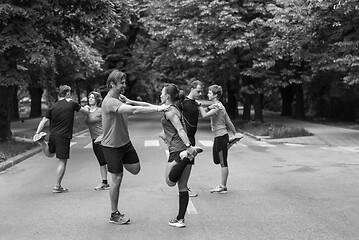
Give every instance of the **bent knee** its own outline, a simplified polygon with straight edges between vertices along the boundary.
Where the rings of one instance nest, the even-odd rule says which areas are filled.
[[[166,182],[169,187],[173,187],[177,184],[176,183],[171,181],[168,179],[166,179]]]

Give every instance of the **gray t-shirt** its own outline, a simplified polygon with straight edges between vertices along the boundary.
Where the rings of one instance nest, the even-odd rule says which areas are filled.
[[[102,119],[103,137],[101,143],[103,146],[115,148],[123,146],[129,143],[130,141],[128,129],[127,115],[118,113],[118,109],[125,103],[121,102],[119,99],[106,95],[102,103],[101,109],[102,111]]]
[[[228,134],[226,122],[227,120],[227,115],[226,110],[222,103],[218,103],[215,105],[217,105],[219,109],[218,112],[210,117],[211,121],[211,129],[215,137],[224,136],[222,135]]]
[[[97,108],[94,112],[91,112],[86,116],[85,121],[86,125],[88,126],[91,137],[91,139],[95,139],[102,134],[102,117],[101,108]]]

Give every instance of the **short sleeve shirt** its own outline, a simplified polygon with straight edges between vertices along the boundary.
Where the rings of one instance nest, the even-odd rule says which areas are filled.
[[[102,113],[102,121],[103,137],[101,143],[104,146],[108,147],[117,148],[125,145],[129,143],[130,141],[128,129],[128,125],[127,114],[122,114],[117,111],[124,103],[119,100],[119,99],[111,97],[112,96],[107,95],[104,99],[102,103],[101,109]]]
[[[210,118],[211,122],[211,128],[215,138],[216,137],[222,136],[228,133],[226,123],[226,110],[222,103],[220,103],[219,106],[219,110],[216,114],[211,116]]]
[[[91,139],[95,139],[102,134],[102,117],[101,108],[97,108],[94,112],[90,112],[87,116],[86,115],[85,122],[89,129],[91,137]]]
[[[62,99],[54,104],[53,106],[49,108],[45,115],[50,121],[50,134],[67,138],[72,138],[73,130],[74,116],[74,112],[77,111],[77,112],[82,108],[78,103],[68,99]]]

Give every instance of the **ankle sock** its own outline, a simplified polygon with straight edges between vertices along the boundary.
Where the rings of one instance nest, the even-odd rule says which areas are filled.
[[[102,183],[104,184],[108,184],[108,181],[107,180],[103,180]]]

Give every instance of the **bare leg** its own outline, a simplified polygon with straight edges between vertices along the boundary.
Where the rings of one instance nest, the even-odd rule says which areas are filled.
[[[228,177],[229,173],[229,171],[228,167],[221,167],[221,185],[224,187],[226,187]]]
[[[50,153],[49,150],[48,144],[44,141],[40,141],[39,144],[41,145],[43,153],[48,157],[52,157],[56,154],[54,153]]]
[[[123,176],[123,172],[121,173],[115,174],[111,173],[112,181],[109,192],[110,198],[111,208],[111,212],[115,212],[118,211],[118,204],[119,200],[120,188]]]
[[[64,176],[66,170],[67,160],[68,159],[59,159],[59,162],[57,170],[57,178],[55,187],[56,186],[61,186],[61,183]]]
[[[129,172],[134,175],[136,175],[140,172],[141,168],[141,166],[139,162],[138,163],[130,164],[125,164],[123,165],[125,169]]]
[[[104,166],[100,166],[100,171],[102,180],[107,180],[107,165],[102,165]]]

